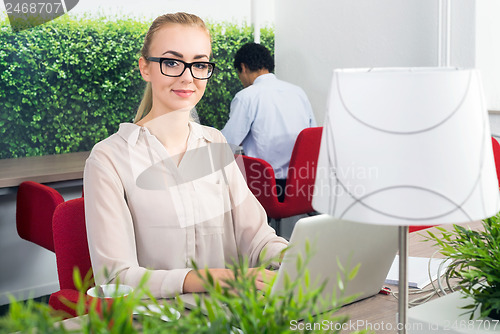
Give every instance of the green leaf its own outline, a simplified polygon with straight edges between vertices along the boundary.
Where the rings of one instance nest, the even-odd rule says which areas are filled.
[[[359,263],[348,273],[347,278],[349,280],[353,280],[357,274],[360,268],[361,264],[362,263]]]

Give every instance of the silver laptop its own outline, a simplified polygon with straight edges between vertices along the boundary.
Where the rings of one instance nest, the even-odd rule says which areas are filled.
[[[344,287],[343,296],[356,296],[348,302],[352,302],[378,294],[383,285],[398,248],[397,240],[398,236],[398,230],[397,226],[370,225],[340,220],[327,215],[319,215],[300,219],[294,227],[290,240],[290,249],[286,252],[270,294],[276,294],[283,290],[286,274],[294,282],[298,276],[296,264],[297,254],[301,255],[302,259],[306,259],[306,245],[308,241],[311,252],[307,266],[311,284],[310,288],[318,287],[324,280],[328,280],[321,298],[326,301],[331,300],[334,292],[338,298],[341,294],[337,281],[337,275],[344,276],[343,271],[339,267],[338,262],[347,273],[360,263],[359,271],[352,281],[343,281]],[[187,308],[196,307],[193,294],[184,294],[180,296]],[[318,312],[324,312],[334,307],[333,303],[321,303],[317,307]]]
[[[378,294],[383,285],[398,249],[398,227],[364,224],[336,219],[328,215],[320,215],[300,219],[295,225],[290,240],[290,249],[286,252],[272,290],[272,294],[278,293],[284,289],[285,275],[289,277],[292,282],[298,279],[296,261],[299,254],[305,261],[306,257],[306,243],[309,242],[310,254],[306,269],[309,271],[311,288],[317,287],[326,280],[327,282],[322,294],[322,300],[331,302],[334,293],[336,298],[356,296],[347,301],[352,302]],[[323,303],[318,306],[318,312],[323,312],[333,308],[335,304],[329,303]],[[359,264],[357,275],[349,282],[345,276]],[[339,289],[338,277],[342,277],[343,291]],[[346,303],[340,303],[340,307]]]

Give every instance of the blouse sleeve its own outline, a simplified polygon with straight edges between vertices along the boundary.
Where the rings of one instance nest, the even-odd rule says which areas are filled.
[[[181,293],[185,277],[191,268],[168,270],[149,270],[139,266],[136,251],[135,235],[132,218],[126,199],[123,185],[113,166],[108,163],[109,159],[102,158],[105,153],[94,148],[93,152],[87,161],[84,172],[84,186],[86,225],[90,256],[96,284],[102,284],[119,281],[124,284],[136,287],[146,272],[150,272],[147,285],[154,297],[161,298],[171,297]]]

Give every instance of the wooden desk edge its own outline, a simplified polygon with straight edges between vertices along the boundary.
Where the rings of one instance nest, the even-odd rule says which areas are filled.
[[[25,181],[33,181],[41,183],[45,183],[71,180],[82,179],[85,162],[91,152],[87,151],[81,152],[42,156],[7,159],[0,160],[0,188],[16,187],[21,183]]]

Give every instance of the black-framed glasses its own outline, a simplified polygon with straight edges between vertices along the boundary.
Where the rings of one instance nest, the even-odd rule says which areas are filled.
[[[148,57],[147,60],[157,62],[160,64],[160,69],[162,74],[166,76],[173,77],[180,77],[188,67],[194,79],[204,80],[209,79],[212,75],[214,71],[215,67],[215,63],[211,62],[202,62],[204,61],[188,63],[178,59],[169,58],[153,57]]]

